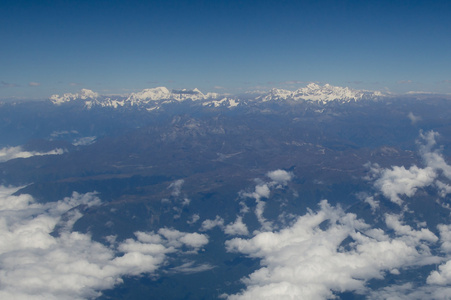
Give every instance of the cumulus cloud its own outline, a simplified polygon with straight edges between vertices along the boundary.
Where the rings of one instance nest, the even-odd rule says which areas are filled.
[[[405,300],[409,300],[438,299],[448,300],[451,292],[451,288],[444,287],[430,286],[426,286],[418,287],[411,283],[407,283],[403,284],[397,285],[392,285],[388,286],[376,291],[372,291],[368,296],[368,299],[375,300],[384,300],[388,299]]]
[[[441,153],[441,149],[433,149],[436,145],[436,139],[439,135],[438,132],[430,131],[426,133],[420,132],[420,139],[418,143],[420,146],[420,153],[424,161],[427,166],[432,168],[437,171],[441,171],[447,179],[451,180],[451,166],[447,164]]]
[[[21,146],[17,146],[15,147],[5,147],[1,149],[0,150],[0,162],[5,162],[12,159],[21,158],[28,158],[34,156],[55,155],[60,155],[66,152],[62,149],[58,148],[47,152],[29,151],[24,151]]]
[[[12,195],[19,189],[0,187],[0,299],[85,299],[99,296],[101,290],[109,289],[122,282],[121,277],[154,272],[164,264],[171,253],[181,253],[187,246],[190,250],[186,253],[194,253],[208,243],[208,238],[205,234],[181,232],[175,229],[163,228],[156,232],[136,232],[135,236],[116,245],[115,237],[107,237],[112,245],[108,247],[92,240],[90,235],[72,231],[73,222],[82,216],[76,208],[80,206],[93,206],[102,204],[100,200],[94,193],[81,194],[75,193],[71,196],[59,201],[44,204],[36,203],[30,195]],[[206,266],[192,266],[192,272],[206,270]],[[61,229],[55,234],[57,226]]]
[[[203,231],[207,231],[217,227],[223,228],[224,224],[224,219],[217,215],[215,219],[214,220],[208,219],[202,222],[202,224],[200,230]]]
[[[394,166],[388,169],[380,169],[377,165],[373,168],[373,172],[379,173],[379,178],[375,181],[374,186],[381,191],[384,196],[388,198],[393,202],[401,206],[403,202],[399,195],[405,195],[409,197],[413,196],[416,192],[418,188],[421,188],[432,184],[437,175],[433,168],[429,167],[424,168],[420,168],[414,165],[407,169],[403,166]]]
[[[317,212],[310,212],[300,218],[291,226],[276,232],[267,231],[258,233],[250,239],[235,238],[226,242],[227,251],[242,253],[254,258],[260,258],[262,267],[244,279],[247,288],[236,295],[229,295],[228,299],[324,299],[333,298],[335,293],[349,291],[360,293],[367,292],[366,281],[375,278],[382,278],[386,272],[399,273],[404,267],[425,264],[440,261],[428,251],[428,242],[435,239],[427,232],[416,231],[411,228],[400,228],[399,236],[391,237],[380,229],[374,229],[351,213],[346,213],[339,207],[333,207],[323,200]],[[416,238],[405,238],[402,231]],[[351,239],[350,243],[345,243],[345,239]],[[328,224],[327,228],[322,227],[324,223]]]
[[[310,210],[306,215],[295,217],[295,221],[289,226],[277,231],[272,227],[263,227],[249,238],[233,238],[226,242],[226,251],[245,254],[250,257],[260,259],[261,268],[241,280],[247,287],[235,295],[224,295],[230,299],[325,299],[334,298],[338,293],[349,292],[366,295],[370,299],[449,299],[451,280],[451,225],[439,224],[440,238],[428,228],[426,222],[416,223],[415,228],[405,222],[404,215],[412,213],[405,209],[401,214],[386,213],[382,216],[387,229],[374,228],[353,214],[344,212],[340,207],[333,207],[324,199],[316,213]],[[379,210],[380,202],[377,198],[380,194],[402,207],[421,187],[435,187],[439,195],[443,197],[450,193],[451,167],[447,164],[436,143],[437,133],[432,132],[420,133],[419,151],[425,166],[421,167],[414,165],[408,168],[401,166],[383,168],[376,164],[371,165],[370,178],[379,194],[359,193],[357,197],[370,205],[374,214]],[[402,276],[406,270],[427,265],[441,264],[436,270],[431,272],[420,286],[411,284],[398,284],[372,290],[367,283],[373,279],[383,279],[388,273],[392,276]],[[258,219],[259,203],[263,203],[263,199],[269,197],[272,189],[292,179],[286,173],[273,171],[267,174],[270,182],[258,182],[254,192],[242,193],[244,197],[254,198],[257,204],[256,213]]]
[[[292,180],[293,176],[293,174],[284,170],[279,170],[281,169],[273,171],[267,173],[267,176],[271,179],[273,183],[284,185],[287,185],[288,182]]]
[[[408,225],[403,224],[401,220],[402,216],[398,215],[390,214],[386,214],[385,219],[387,227],[394,230],[396,234],[404,239],[409,239],[413,243],[417,243],[421,240],[427,241],[433,243],[438,241],[438,237],[434,234],[427,228],[421,228],[421,230],[414,230]]]
[[[448,261],[444,264],[439,266],[437,271],[434,271],[428,276],[427,281],[428,284],[443,285],[447,285],[451,284],[451,260],[449,261]]]
[[[451,192],[451,185],[445,182],[451,180],[451,166],[447,164],[441,152],[442,148],[436,148],[437,143],[436,138],[440,135],[436,132],[431,131],[424,133],[420,131],[420,137],[417,142],[419,146],[419,153],[421,156],[425,167],[423,168],[413,165],[407,169],[403,166],[393,166],[390,168],[382,168],[377,164],[370,165],[371,172],[370,176],[374,181],[374,187],[379,190],[382,194],[393,202],[401,206],[403,203],[401,196],[411,197],[416,193],[419,188],[423,188],[429,186],[434,186],[441,197],[444,197]]]
[[[248,235],[249,233],[248,229],[245,223],[243,223],[243,218],[242,216],[238,216],[235,222],[229,224],[224,228],[224,232],[228,235]]]

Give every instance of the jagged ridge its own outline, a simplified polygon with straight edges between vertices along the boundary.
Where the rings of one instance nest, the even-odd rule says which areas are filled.
[[[237,97],[225,96],[215,93],[209,93],[205,94],[196,88],[192,90],[170,90],[165,87],[158,87],[141,90],[141,92],[133,93],[124,97],[106,97],[87,89],[82,89],[80,93],[70,94],[54,95],[49,98],[55,105],[59,105],[73,101],[84,101],[84,105],[89,109],[95,106],[119,108],[117,107],[132,106],[143,107],[149,110],[159,109],[161,104],[173,102],[179,102],[189,100],[202,102],[202,106],[221,107],[227,107],[232,108],[243,104],[244,100]],[[284,101],[288,100],[297,101],[314,101],[320,103],[326,103],[332,101],[348,102],[366,99],[375,99],[385,96],[380,92],[373,92],[361,90],[356,90],[346,87],[339,87],[326,84],[322,86],[312,83],[305,87],[292,91],[281,89],[273,89],[250,100],[252,102]]]

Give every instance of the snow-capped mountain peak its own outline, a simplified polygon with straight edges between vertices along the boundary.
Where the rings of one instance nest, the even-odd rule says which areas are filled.
[[[292,91],[280,89],[273,89],[258,98],[264,101],[277,101],[290,99],[293,100],[297,100],[314,101],[324,103],[332,101],[340,101],[344,102],[355,101],[365,98],[373,98],[382,96],[381,92],[372,92],[361,90],[355,90],[348,87],[343,87],[333,86],[329,84],[321,85],[314,83],[310,83],[305,87]]]
[[[211,93],[203,94],[200,90],[196,88],[192,90],[185,89],[179,90],[174,90],[170,91],[165,87],[158,87],[156,88],[144,89],[143,91],[135,93],[130,94],[126,101],[128,101],[133,105],[137,105],[141,103],[148,103],[152,101],[169,100],[183,101],[189,99],[194,101],[201,100],[211,99],[211,98],[215,99],[219,97],[219,95],[215,93]]]
[[[310,83],[307,87],[296,90],[293,94],[293,98],[298,99],[317,101],[325,102],[337,100],[349,101],[354,100],[358,100],[362,98],[365,93],[359,90],[354,90],[347,87],[339,87],[328,84],[321,86],[315,83]]]
[[[291,97],[292,93],[292,91],[281,89],[273,88],[267,93],[261,96],[257,97],[257,99],[259,99],[264,102],[268,101],[277,100],[286,100],[286,99]]]
[[[131,101],[129,102],[133,105],[142,102],[155,101],[157,100],[168,99],[170,98],[172,93],[165,87],[155,87],[157,88],[153,88],[145,89],[140,92],[130,94],[126,101]]]
[[[99,97],[99,94],[88,89],[82,89],[80,93],[80,98],[84,100],[89,98],[91,99],[95,99]]]
[[[83,89],[78,93],[66,93],[61,96],[56,94],[52,95],[49,99],[56,105],[60,105],[66,102],[68,102],[79,99],[83,100],[90,99],[97,99],[99,96],[99,94],[91,90],[87,89]]]
[[[67,102],[74,101],[81,101],[88,110],[94,106],[118,108],[119,107],[141,107],[150,110],[158,109],[166,103],[180,102],[188,100],[193,101],[199,101],[203,106],[220,107],[233,107],[247,103],[255,103],[273,101],[308,101],[321,103],[325,103],[333,101],[345,102],[356,101],[364,99],[376,99],[385,96],[380,92],[373,92],[362,90],[357,90],[346,87],[339,87],[328,84],[320,85],[315,83],[311,83],[304,87],[293,91],[282,89],[274,88],[267,92],[259,95],[254,98],[239,99],[239,97],[214,93],[203,94],[198,88],[192,89],[170,90],[165,87],[158,87],[145,89],[139,92],[132,93],[127,96],[108,97],[99,95],[99,94],[88,89],[83,89],[78,93],[73,94],[69,93],[61,95],[51,95],[50,100],[56,105],[60,105]]]

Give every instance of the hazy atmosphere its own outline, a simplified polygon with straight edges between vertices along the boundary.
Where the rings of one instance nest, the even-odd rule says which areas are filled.
[[[56,93],[73,92],[85,87],[103,94],[122,94],[159,86],[177,89],[194,88],[209,92],[233,93],[274,88],[294,89],[311,82],[398,93],[417,91],[451,93],[451,55],[449,50],[451,46],[451,3],[447,1],[274,1],[89,1],[5,1],[0,4],[0,21],[2,48],[0,78],[1,97],[5,99],[36,98],[47,98]]]

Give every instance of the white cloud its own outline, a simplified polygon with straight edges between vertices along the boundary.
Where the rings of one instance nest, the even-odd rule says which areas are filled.
[[[400,236],[403,230],[411,238],[403,236],[391,237],[379,229],[373,229],[354,215],[343,211],[338,207],[331,207],[326,201],[322,201],[318,213],[311,212],[298,218],[292,226],[276,232],[261,232],[249,239],[235,238],[226,242],[227,251],[242,253],[255,258],[260,258],[262,267],[242,280],[246,285],[246,289],[235,295],[230,295],[228,299],[324,299],[334,297],[335,292],[353,291],[361,293],[367,291],[366,282],[374,278],[382,278],[386,272],[402,272],[403,267],[433,263],[440,261],[427,251],[428,247],[423,238],[429,241],[434,238],[428,233],[401,227]],[[341,244],[347,238],[351,238],[352,242],[345,246]],[[326,230],[319,226],[325,222],[330,225]]]
[[[401,236],[405,239],[412,239],[411,243],[412,242],[417,243],[421,240],[427,241],[433,243],[438,241],[438,237],[433,234],[430,230],[426,228],[422,228],[418,231],[412,229],[411,226],[403,224],[401,220],[401,215],[385,214],[385,220],[387,227],[395,231],[396,235]]]
[[[184,183],[184,179],[180,179],[171,183],[168,187],[168,189],[172,190],[171,195],[171,199],[162,199],[163,202],[175,204],[172,208],[175,213],[173,216],[174,220],[180,218],[184,207],[189,205],[191,201],[190,199],[185,196],[182,196],[182,187]]]
[[[224,224],[224,220],[218,214],[214,220],[208,219],[202,222],[202,224],[200,230],[203,231],[207,231],[213,229],[213,228],[219,226],[217,227],[223,228]]]
[[[450,285],[451,283],[451,260],[449,261],[448,261],[444,264],[439,266],[437,271],[434,271],[428,276],[427,281],[428,284],[439,285]]]
[[[235,222],[233,223],[228,224],[224,229],[224,232],[228,235],[248,235],[249,233],[248,229],[245,223],[243,223],[243,218],[242,216],[238,216]]]
[[[0,299],[85,299],[99,296],[101,290],[108,289],[122,282],[121,277],[154,272],[166,262],[170,253],[180,253],[182,247],[187,247],[191,250],[185,253],[195,253],[208,242],[208,237],[204,234],[180,232],[174,229],[163,228],[156,232],[135,232],[136,239],[128,239],[115,246],[116,242],[114,237],[107,237],[111,243],[111,248],[94,241],[89,235],[72,231],[72,225],[82,214],[75,208],[80,205],[94,206],[100,204],[100,199],[91,193],[81,195],[76,193],[60,201],[43,204],[36,203],[30,195],[12,196],[19,189],[0,187]],[[193,267],[192,272],[206,270],[205,266]],[[61,229],[57,236],[52,234],[58,224]]]
[[[411,283],[407,283],[405,284],[388,286],[376,291],[371,292],[367,299],[376,300],[384,300],[388,299],[399,300],[408,300],[438,299],[448,300],[451,293],[451,288],[444,287],[430,286],[425,286],[419,287],[415,286]]]
[[[175,197],[176,197],[180,196],[181,192],[182,185],[184,184],[184,180],[182,179],[180,179],[175,181],[169,185],[168,189],[172,189],[172,193],[171,194]]]
[[[406,209],[400,214],[387,213],[383,215],[387,231],[372,227],[350,213],[346,213],[339,207],[332,207],[325,201],[321,201],[319,210],[297,218],[292,225],[278,231],[262,226],[262,231],[256,231],[251,238],[234,238],[226,242],[227,251],[245,254],[250,257],[260,259],[260,268],[242,280],[247,287],[235,295],[224,295],[230,299],[325,299],[334,298],[338,293],[349,292],[365,295],[370,299],[448,299],[451,292],[451,225],[439,224],[440,239],[428,228],[426,222],[416,222],[414,227],[404,222],[404,215],[414,213]],[[424,169],[415,165],[409,168],[398,166],[383,168],[376,164],[372,165],[370,178],[379,192],[392,201],[407,208],[409,197],[414,196],[418,189],[430,186],[436,188],[439,196],[444,197],[450,193],[451,167],[445,161],[440,148],[436,150],[436,138],[438,134],[431,131],[420,135],[419,149],[425,165]],[[373,290],[366,284],[373,279],[384,279],[387,274],[405,279],[404,271],[427,265],[435,265],[442,264],[422,282],[393,285]],[[265,183],[259,182],[257,186],[267,185],[268,192],[241,193],[245,197],[254,198],[257,204],[256,213],[258,218],[259,205],[264,197],[269,197],[271,189],[277,186],[276,179],[270,177],[273,181]],[[374,214],[379,208],[378,194],[371,195],[361,192],[357,197],[371,205]]]
[[[206,245],[208,242],[208,238],[205,234],[193,233],[184,233],[180,238],[180,242],[181,242],[186,245],[195,249],[199,249]]]
[[[29,82],[29,84],[28,85],[32,87],[40,86],[41,84],[37,82]]]
[[[261,198],[268,198],[270,194],[270,192],[269,188],[267,184],[260,184],[255,187],[255,191],[252,196],[259,200]]]
[[[255,186],[255,191],[251,193],[241,193],[241,196],[255,199],[256,206],[254,211],[257,218],[259,222],[264,230],[268,230],[272,227],[272,223],[267,221],[263,215],[266,204],[267,203],[260,199],[265,198],[269,198],[270,194],[270,189],[268,184],[264,183],[260,183]]]
[[[266,202],[261,199],[265,198],[268,199],[271,193],[271,189],[278,188],[282,188],[288,184],[288,182],[292,180],[293,174],[284,170],[280,169],[268,172],[266,175],[272,181],[266,182],[259,179],[255,181],[257,182],[254,192],[240,192],[241,197],[247,198],[251,198],[255,199],[256,206],[254,211],[257,218],[263,230],[269,230],[272,228],[273,224],[264,217],[264,211],[266,206]],[[241,208],[241,213],[248,213],[248,208],[244,202],[241,202],[242,210]]]
[[[431,167],[427,167],[423,169],[414,165],[407,169],[403,166],[394,166],[390,169],[376,170],[380,174],[378,179],[375,181],[374,186],[382,192],[384,196],[388,198],[393,202],[399,205],[403,202],[399,196],[404,195],[411,197],[416,193],[417,189],[423,187],[431,185],[437,175]]]
[[[437,226],[437,227],[440,233],[441,246],[441,250],[446,253],[450,253],[451,255],[451,225],[447,225],[441,224]]]
[[[62,149],[58,148],[47,152],[29,151],[24,151],[21,146],[17,146],[15,147],[7,147],[0,149],[0,162],[6,162],[6,161],[18,158],[28,158],[34,156],[55,155],[60,155],[66,152]]]
[[[195,265],[193,261],[189,261],[189,262],[183,264],[183,265],[175,267],[170,270],[171,272],[188,274],[201,272],[210,270],[214,268],[212,265],[208,264]]]
[[[187,221],[187,223],[191,225],[192,224],[196,223],[200,218],[199,214],[193,214],[190,219],[190,220]]]
[[[278,184],[285,185],[293,178],[293,174],[289,172],[279,169],[278,170],[272,171],[267,173],[267,175],[273,182]]]
[[[365,198],[364,201],[365,202],[369,204],[374,214],[374,212],[375,212],[378,207],[379,209],[379,201],[375,200],[373,196],[369,196]]]
[[[369,165],[371,170],[369,178],[374,180],[374,187],[379,190],[382,194],[393,202],[401,206],[404,203],[400,196],[412,197],[420,187],[435,186],[439,195],[443,198],[451,192],[451,185],[443,181],[451,180],[451,166],[447,164],[441,152],[441,148],[435,149],[436,145],[436,138],[440,135],[436,132],[430,131],[426,133],[420,132],[420,140],[417,142],[419,146],[419,152],[425,165],[424,169],[414,165],[407,169],[403,166],[394,166],[390,168],[382,168],[377,164]]]
[[[432,150],[436,145],[436,139],[439,135],[438,132],[430,131],[425,134],[421,132],[419,137],[426,143],[419,142],[420,146],[420,153],[425,163],[428,167],[432,168],[437,171],[441,171],[447,179],[451,180],[451,166],[446,163],[440,151],[442,149],[438,149]]]

